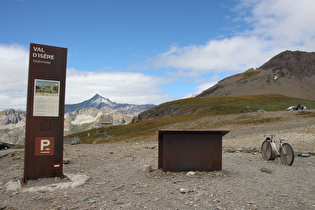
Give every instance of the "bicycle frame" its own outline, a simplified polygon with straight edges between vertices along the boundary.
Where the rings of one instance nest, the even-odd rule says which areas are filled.
[[[282,147],[283,143],[284,138],[283,140],[283,138],[276,139],[275,136],[277,135],[271,134],[266,134],[265,137],[267,137],[266,140],[269,141],[270,145],[271,145],[272,151],[275,155],[276,153],[276,157],[280,157],[281,156],[280,152],[281,148],[283,148],[285,155],[286,153],[286,152],[284,148]],[[279,140],[280,143],[279,148],[278,150],[277,148],[276,141],[274,140]]]
[[[283,143],[284,139],[282,138],[276,139],[274,134],[265,134],[264,136],[266,137],[261,147],[262,155],[265,160],[275,160],[276,157],[280,157],[282,163],[291,166],[294,160],[294,151],[290,144],[286,143]],[[276,140],[280,141],[279,142],[279,146],[277,150]]]

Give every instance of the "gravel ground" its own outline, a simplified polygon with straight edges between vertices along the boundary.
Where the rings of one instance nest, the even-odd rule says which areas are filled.
[[[278,158],[274,161],[263,161],[259,152],[247,153],[243,152],[223,152],[222,170],[213,172],[196,172],[187,174],[187,172],[164,172],[158,169],[158,148],[156,139],[140,142],[82,145],[65,145],[63,157],[71,162],[64,165],[64,173],[70,177],[74,175],[84,175],[90,177],[83,185],[61,189],[54,186],[59,183],[67,183],[71,180],[54,178],[29,181],[27,186],[20,189],[10,190],[6,188],[8,182],[13,179],[17,179],[23,177],[24,153],[19,151],[0,158],[0,192],[1,196],[0,209],[139,209],[277,209],[315,209],[315,156],[305,157],[296,157],[292,166],[283,165]],[[241,148],[260,147],[264,133],[274,133],[281,137],[285,137],[295,150],[310,151],[315,151],[314,146],[315,139],[314,130],[314,124],[307,118],[298,120],[293,128],[289,116],[287,123],[281,123],[261,125],[233,126],[229,128],[231,132],[223,138],[224,148],[233,148],[237,151]],[[152,166],[152,172],[143,172],[141,168],[145,165]],[[48,184],[49,188],[39,188]],[[228,118],[240,117],[235,115]],[[29,189],[39,189],[33,191]]]

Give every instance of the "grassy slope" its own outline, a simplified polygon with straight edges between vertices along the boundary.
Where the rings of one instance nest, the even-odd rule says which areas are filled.
[[[92,143],[97,140],[97,143],[102,143],[118,141],[125,141],[142,140],[157,135],[158,130],[163,129],[208,129],[207,124],[203,125],[202,119],[225,114],[237,114],[243,112],[255,112],[262,109],[268,111],[278,111],[283,110],[292,105],[303,104],[308,107],[315,107],[315,101],[311,101],[302,99],[292,98],[280,95],[258,95],[254,96],[240,96],[200,97],[173,101],[159,105],[164,107],[176,104],[180,105],[180,109],[184,114],[179,116],[158,118],[151,120],[142,121],[142,122],[125,125],[114,126],[104,129],[95,129],[67,136],[65,139],[75,137],[79,138],[81,142],[88,143]],[[242,122],[246,124],[246,120]],[[91,136],[87,136],[89,132]]]

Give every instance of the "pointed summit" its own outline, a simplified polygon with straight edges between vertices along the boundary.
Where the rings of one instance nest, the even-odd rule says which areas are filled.
[[[108,98],[105,98],[98,94],[96,94],[91,98],[87,100],[77,104],[66,104],[65,107],[65,113],[71,112],[82,109],[89,108],[93,108],[100,109],[105,106],[106,106],[114,110],[123,114],[136,115],[137,115],[141,112],[150,108],[154,107],[156,105],[149,104],[141,105],[125,104],[121,104],[110,101]]]
[[[108,98],[105,98],[98,94],[96,94],[91,98],[87,100],[77,104],[73,104],[65,105],[65,113],[70,112],[77,110],[79,110],[85,108],[95,108],[99,109],[105,106],[112,107],[116,105],[116,103],[115,102],[111,102]]]
[[[115,105],[117,103],[115,103],[111,101],[107,98],[105,98],[98,94],[95,95],[95,96],[85,102],[89,102],[90,104],[89,108],[90,107],[94,107],[99,109],[103,107],[104,106],[108,106],[110,107]]]
[[[96,94],[90,99],[96,99],[100,97],[103,97],[97,93],[98,94]]]

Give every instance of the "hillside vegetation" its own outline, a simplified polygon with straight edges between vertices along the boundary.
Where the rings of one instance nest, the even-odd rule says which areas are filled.
[[[137,123],[133,123],[126,125],[113,126],[108,128],[100,128],[91,130],[66,136],[64,141],[67,143],[74,139],[78,139],[81,143],[103,143],[121,141],[136,141],[157,138],[158,131],[162,129],[218,129],[224,124],[240,124],[257,123],[255,124],[274,122],[281,119],[269,117],[262,119],[257,119],[253,118],[249,115],[241,115],[240,113],[256,112],[259,110],[264,110],[268,112],[275,111],[283,111],[288,107],[294,105],[303,104],[309,108],[315,107],[315,101],[311,101],[303,99],[293,98],[280,95],[258,95],[254,96],[232,96],[210,97],[201,97],[178,100],[162,104],[150,109],[138,115],[147,116],[148,120],[143,118]],[[234,115],[236,114],[241,116],[231,121],[218,121],[211,123],[211,118],[219,118],[223,115]],[[307,117],[315,117],[313,112],[302,112]]]

